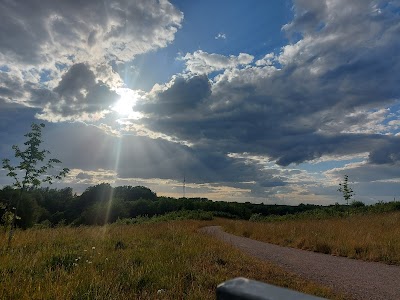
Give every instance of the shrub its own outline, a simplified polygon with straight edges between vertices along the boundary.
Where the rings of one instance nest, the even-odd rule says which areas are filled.
[[[352,201],[351,206],[356,208],[359,207],[363,207],[366,205],[361,201]]]

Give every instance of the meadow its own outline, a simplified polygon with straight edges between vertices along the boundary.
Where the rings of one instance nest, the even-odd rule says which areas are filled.
[[[3,232],[0,241],[0,299],[215,299],[215,289],[219,283],[235,277],[242,276],[320,296],[335,299],[343,299],[328,288],[310,282],[270,264],[246,256],[230,246],[199,232],[198,228],[215,223],[215,221],[179,221],[179,220],[127,225],[115,224],[103,226],[89,226],[18,230],[14,237],[12,249],[6,250],[6,236]]]
[[[369,261],[376,261],[391,264],[400,265],[400,211],[395,212],[375,213],[358,214],[319,218],[307,217],[301,216],[297,218],[289,215],[285,218],[269,218],[259,221],[245,221],[219,220],[219,224],[228,232],[238,235],[258,240],[275,244],[341,256]]]

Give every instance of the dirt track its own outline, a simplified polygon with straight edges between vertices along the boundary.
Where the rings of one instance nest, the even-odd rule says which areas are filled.
[[[400,299],[400,266],[387,265],[382,263],[368,262],[323,254],[291,248],[279,246],[233,235],[225,232],[218,226],[203,227],[201,231],[214,236],[217,238],[229,243],[246,253],[257,258],[271,262],[303,277],[330,287],[337,291],[350,295],[356,299]]]

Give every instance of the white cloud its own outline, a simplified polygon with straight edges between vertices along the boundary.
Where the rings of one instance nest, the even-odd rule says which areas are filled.
[[[255,64],[257,66],[269,66],[273,65],[276,58],[274,53],[268,53],[261,59],[256,61]]]
[[[231,68],[235,68],[247,65],[253,61],[254,57],[251,55],[245,53],[241,53],[237,56],[232,55],[230,56],[226,56],[218,54],[210,53],[205,52],[201,50],[199,50],[192,53],[188,53],[182,58],[186,63],[186,70],[192,73],[199,74],[208,74],[212,72]]]
[[[108,1],[101,5],[96,1],[91,0],[76,4],[69,1],[38,1],[30,8],[26,3],[4,4],[2,11],[2,43],[0,43],[0,64],[11,65],[16,63],[23,66],[48,66],[53,67],[56,62],[63,63],[91,62],[96,63],[113,59],[120,61],[131,60],[134,56],[160,47],[164,47],[173,40],[183,18],[183,14],[177,10],[167,1],[154,2],[150,1],[134,1],[116,0]]]
[[[393,115],[388,108],[383,108],[373,111],[359,110],[346,114],[339,116],[334,120],[327,122],[320,128],[321,132],[332,133],[334,132],[349,133],[382,134],[385,134],[392,130],[394,124],[389,122],[389,124],[385,126],[385,121],[394,116]]]
[[[392,120],[388,122],[388,125],[392,128],[396,130],[400,128],[400,120]]]
[[[225,33],[218,33],[215,37],[215,39],[218,39],[216,40],[220,39],[224,39],[225,40],[227,38]]]

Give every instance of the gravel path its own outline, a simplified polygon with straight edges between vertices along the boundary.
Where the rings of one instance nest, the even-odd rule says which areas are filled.
[[[400,266],[387,265],[382,263],[368,262],[340,257],[291,248],[279,246],[229,234],[223,231],[220,226],[203,227],[201,231],[214,236],[222,240],[231,244],[237,248],[250,255],[263,260],[269,261],[303,277],[322,284],[331,287],[335,290],[349,295],[356,299],[400,299]]]

